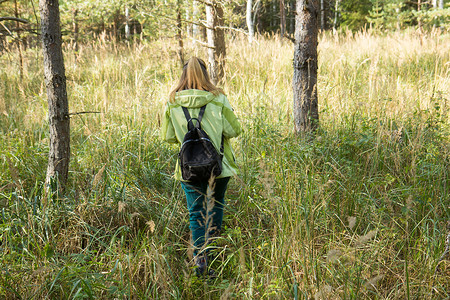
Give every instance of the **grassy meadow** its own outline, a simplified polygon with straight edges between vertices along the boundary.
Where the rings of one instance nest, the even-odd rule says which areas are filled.
[[[450,37],[448,33],[418,34],[412,31],[380,35],[365,32],[353,34],[322,34],[319,45],[319,77],[318,81],[320,128],[314,136],[296,136],[293,131],[292,104],[293,44],[274,37],[260,37],[252,47],[242,38],[228,38],[226,76],[223,86],[244,128],[244,133],[233,142],[241,174],[230,182],[223,232],[213,250],[218,256],[212,264],[218,275],[217,279],[205,281],[195,278],[190,259],[188,216],[184,196],[178,183],[171,178],[178,149],[159,139],[160,115],[170,89],[180,74],[176,56],[176,42],[171,39],[120,45],[101,38],[74,51],[69,43],[65,45],[65,61],[70,112],[94,112],[71,116],[71,161],[67,194],[63,197],[50,197],[44,193],[48,146],[47,102],[40,49],[29,49],[24,52],[24,77],[19,76],[18,52],[0,54],[0,299],[374,299],[450,299],[450,257],[444,255],[450,234]],[[187,42],[187,56],[197,55],[206,59],[206,50]]]

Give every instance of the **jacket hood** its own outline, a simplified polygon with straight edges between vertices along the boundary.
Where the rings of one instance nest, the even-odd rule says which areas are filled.
[[[191,89],[189,90],[184,90],[176,93],[175,98],[175,103],[179,104],[180,106],[192,108],[196,108],[201,107],[207,104],[213,100],[216,96],[210,92],[201,90]]]

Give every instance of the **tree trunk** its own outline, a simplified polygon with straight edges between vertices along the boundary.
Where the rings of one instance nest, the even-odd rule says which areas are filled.
[[[317,51],[318,39],[318,23],[319,5],[318,0],[297,0],[297,8],[295,37],[294,60],[293,89],[294,128],[297,133],[304,132],[314,131],[318,126],[319,117],[318,112],[317,83],[318,57]]]
[[[251,0],[247,0],[246,16],[246,20],[248,31],[248,40],[251,45],[253,43],[254,35],[254,26],[252,17],[252,13],[253,1]]]
[[[78,52],[78,35],[79,31],[77,15],[78,15],[78,9],[73,9],[73,23],[74,41],[74,48],[75,52]]]
[[[20,23],[19,21],[16,21],[16,29],[18,40],[19,60],[19,77],[22,81],[23,77],[23,61],[22,44],[22,40],[20,32]],[[15,16],[17,20],[19,20],[19,14],[18,9],[17,0],[15,0],[14,5],[15,3]]]
[[[199,26],[196,24],[199,20],[199,5],[198,1],[194,0],[193,2],[193,6],[192,19],[194,23],[193,26],[192,31],[193,29],[193,33],[194,45],[197,38],[198,39],[200,34],[199,31]]]
[[[181,65],[182,68],[184,64],[184,51],[183,47],[182,30],[182,9],[181,11],[182,0],[178,0],[177,3],[177,30],[178,50],[178,58]]]
[[[130,27],[130,22],[129,9],[127,5],[125,8],[125,36],[126,40],[130,40],[131,36]]]
[[[290,27],[289,31],[290,34],[294,34],[295,32],[295,1],[291,1],[290,4],[290,9],[293,15],[294,16],[290,18]]]
[[[421,0],[418,0],[417,5],[417,11],[419,12],[418,17],[418,24],[419,32],[421,32],[422,27],[422,23],[420,14],[421,10],[421,4],[422,6]]]
[[[320,25],[321,25],[320,27],[322,31],[325,30],[325,7],[324,0],[320,0]]]
[[[206,6],[207,26],[208,54],[208,58],[210,67],[210,71],[211,79],[214,84],[219,84],[224,76],[224,70],[226,53],[225,40],[223,28],[223,10],[220,4],[215,1],[217,0],[212,0],[205,2]]]
[[[286,16],[284,0],[280,0],[279,2],[280,10],[280,35],[282,39],[285,35],[286,27]]]
[[[334,22],[333,26],[334,30],[337,30],[339,10],[339,5],[341,0],[336,0],[335,5],[335,9]]]
[[[444,0],[439,0],[439,9],[444,9]]]
[[[42,38],[45,82],[47,90],[49,113],[49,126],[50,134],[49,157],[46,180],[47,188],[51,184],[58,183],[58,190],[63,191],[67,182],[70,153],[70,123],[67,94],[66,89],[66,81],[63,55],[61,46],[62,40],[60,24],[59,5],[58,0],[40,0],[39,3],[41,18]]]

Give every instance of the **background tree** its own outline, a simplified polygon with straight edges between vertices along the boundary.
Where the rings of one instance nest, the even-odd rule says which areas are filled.
[[[253,1],[251,0],[247,0],[246,11],[246,21],[248,32],[248,38],[250,45],[253,41],[254,37],[254,25],[252,15]]]
[[[286,17],[285,4],[284,0],[279,0],[280,16],[280,36],[283,37],[284,37],[286,30]]]
[[[208,51],[208,59],[210,67],[210,72],[212,81],[216,84],[220,82],[224,75],[224,70],[226,54],[225,38],[224,34],[223,25],[224,25],[223,18],[223,10],[220,3],[214,0],[209,1],[205,2],[206,7],[207,27]]]
[[[297,133],[308,131],[312,131],[317,128],[319,119],[318,111],[317,84],[318,57],[317,53],[318,39],[318,28],[319,0],[297,0],[297,9],[295,35],[294,62],[293,64],[294,70],[293,78],[294,114],[294,128]]]
[[[59,5],[58,0],[40,0],[39,5],[41,17],[42,44],[43,48],[44,68],[45,82],[47,90],[49,115],[50,145],[46,181],[47,184],[53,183],[55,179],[59,181],[58,187],[64,188],[67,181],[70,156],[70,123],[64,63],[61,45],[62,41],[60,24]]]

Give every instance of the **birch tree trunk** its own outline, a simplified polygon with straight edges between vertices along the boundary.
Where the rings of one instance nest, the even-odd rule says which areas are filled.
[[[74,40],[74,48],[75,52],[78,52],[78,36],[79,30],[77,17],[78,13],[78,9],[73,9],[73,24]]]
[[[192,19],[194,23],[192,27],[194,43],[195,44],[196,39],[200,38],[199,37],[199,29],[197,24],[196,24],[199,20],[199,5],[198,1],[194,0],[193,2],[193,6]]]
[[[253,1],[251,0],[247,0],[246,15],[246,20],[248,31],[248,40],[250,44],[252,44],[254,39],[254,26],[252,17],[252,13]]]
[[[46,179],[46,186],[48,187],[57,181],[59,190],[63,191],[67,181],[70,156],[70,123],[67,94],[66,89],[66,81],[63,55],[61,46],[62,40],[60,25],[59,5],[58,0],[40,0],[39,5],[41,16],[42,39],[43,51],[45,83],[47,91],[49,111],[49,128],[50,134],[49,157]]]
[[[337,30],[337,25],[339,12],[339,8],[340,0],[336,0],[335,5],[335,9],[334,22],[333,26],[334,30]]]
[[[318,126],[319,117],[318,112],[317,84],[318,56],[317,52],[318,38],[318,28],[319,0],[297,0],[295,39],[294,56],[293,92],[294,128],[297,133],[304,132],[314,131]]]
[[[214,84],[219,84],[224,76],[224,69],[225,63],[226,51],[223,27],[223,10],[220,4],[215,0],[210,0],[205,3],[206,7],[207,25],[208,54],[208,60],[209,62],[211,79]]]
[[[127,5],[125,8],[125,22],[126,20],[125,27],[125,36],[126,40],[130,40],[131,36],[129,21],[130,20],[129,13],[129,9]]]

